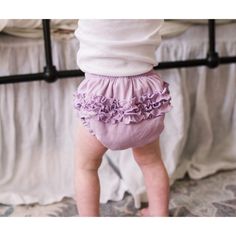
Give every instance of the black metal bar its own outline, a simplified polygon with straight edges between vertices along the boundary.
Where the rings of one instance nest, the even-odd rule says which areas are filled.
[[[210,53],[214,53],[215,51],[215,20],[209,20],[208,24],[209,40],[209,51]]]
[[[159,70],[166,69],[170,69],[181,68],[190,67],[205,66],[209,65],[206,59],[200,59],[198,60],[189,60],[183,61],[167,62],[163,62],[161,63],[156,67],[153,68]],[[13,83],[24,82],[31,81],[44,80],[44,73],[37,73],[35,74],[30,74],[16,75],[4,76],[0,77],[0,84]],[[73,77],[82,76],[85,74],[80,70],[65,70],[63,71],[57,71],[56,75],[58,79],[68,78]],[[219,58],[219,64],[223,64],[236,63],[236,57],[223,57]]]
[[[48,82],[52,82],[56,81],[57,77],[56,74],[56,68],[53,64],[52,55],[51,45],[50,28],[50,20],[48,19],[44,19],[43,21],[42,19],[43,31],[44,41],[45,55],[46,65],[44,68],[44,79]]]
[[[231,56],[233,57],[220,57],[219,60],[219,64],[223,64],[236,63],[236,56]]]
[[[32,74],[26,74],[16,75],[4,76],[0,77],[0,84],[15,83],[23,82],[36,81],[45,80],[45,73],[34,73]],[[79,76],[83,76],[85,74],[80,70],[66,70],[62,71],[57,71],[56,73],[56,77],[59,79],[75,77]]]
[[[74,77],[79,76],[84,76],[84,72],[83,72],[80,70],[66,70],[62,71],[57,71],[57,74],[58,78]]]
[[[208,65],[208,61],[205,59],[195,59],[191,60],[180,61],[168,62],[162,62],[158,64],[159,65],[153,68],[156,69],[158,70],[161,69],[172,69],[176,68],[189,67],[204,66]]]
[[[212,20],[208,20],[208,30],[209,44],[209,48],[207,56],[207,60],[208,62],[207,66],[210,68],[214,68],[218,66],[220,62],[219,59],[218,53],[215,50],[215,20],[211,19]]]
[[[42,19],[43,31],[44,40],[45,54],[46,64],[48,67],[52,67],[53,65],[52,61],[51,46],[50,29],[50,20],[48,19],[44,19],[43,21]]]
[[[35,81],[44,80],[44,73],[35,73],[33,74],[23,74],[17,75],[1,76],[0,79],[0,84],[17,83],[22,82]]]

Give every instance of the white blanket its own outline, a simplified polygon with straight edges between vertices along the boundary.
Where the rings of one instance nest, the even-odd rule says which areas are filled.
[[[0,19],[0,31],[12,35],[20,37],[33,38],[39,38],[43,37],[42,24],[42,20],[38,19],[34,19],[30,20],[22,19],[19,20],[15,19],[14,20],[10,19]],[[165,38],[175,36],[180,34],[186,31],[191,25],[200,24],[207,24],[208,20],[165,20],[164,24],[160,32],[161,36]],[[74,36],[74,32],[77,28],[78,24],[78,20],[74,19],[52,19],[50,24],[51,28],[51,32],[54,37],[67,39]],[[216,20],[216,24],[223,24],[235,21],[233,20]]]
[[[17,204],[38,202],[42,204],[46,204],[57,201],[66,196],[74,196],[73,181],[73,158],[75,146],[74,138],[77,119],[76,114],[72,107],[72,95],[82,78],[63,79],[51,84],[41,81],[27,83],[0,85],[0,203],[11,204]],[[219,170],[236,168],[236,102],[236,64],[220,65],[217,69],[209,69],[204,67],[164,70],[159,72],[164,80],[169,81],[173,108],[171,112],[166,115],[165,129],[161,136],[161,145],[162,155],[172,182],[188,173],[193,178],[201,178],[214,173]],[[141,202],[146,200],[145,189],[141,173],[133,159],[130,150],[123,151],[108,151],[105,155],[99,173],[101,180],[101,202],[122,199],[125,191],[131,192],[135,199],[135,204],[138,208]],[[23,39],[0,36],[0,75],[23,73],[32,73],[42,71],[44,66],[43,43],[41,39]],[[164,40],[157,52],[157,57],[159,61],[192,59],[205,57],[208,49],[207,26],[193,26],[183,34],[177,37]],[[71,39],[67,41],[53,41],[53,58],[58,69],[76,69],[76,54],[78,47],[77,39]],[[221,56],[236,55],[236,24],[218,26],[216,47]]]

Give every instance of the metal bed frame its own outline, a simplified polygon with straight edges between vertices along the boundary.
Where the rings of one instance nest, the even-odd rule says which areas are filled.
[[[16,83],[43,80],[47,82],[54,82],[58,79],[70,78],[71,77],[82,76],[85,74],[80,70],[68,70],[58,71],[56,67],[53,64],[51,47],[50,26],[50,19],[42,19],[43,28],[43,32],[45,53],[45,58],[46,64],[44,67],[44,71],[40,73],[26,74],[13,75],[7,76],[0,76],[0,84]],[[158,70],[162,69],[167,69],[188,67],[205,66],[211,68],[215,68],[221,64],[236,63],[236,56],[220,57],[219,56],[215,49],[215,20],[211,19],[208,22],[208,27],[209,49],[206,58],[201,59],[197,59],[178,61],[163,62],[159,63],[157,67],[153,68]]]

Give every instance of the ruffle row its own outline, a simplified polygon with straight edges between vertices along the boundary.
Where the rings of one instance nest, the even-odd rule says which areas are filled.
[[[151,119],[163,115],[167,112],[171,110],[172,107],[170,103],[171,99],[169,91],[169,84],[163,81],[163,91],[154,92],[149,94],[144,94],[139,97],[133,97],[130,101],[115,99],[117,98],[108,98],[104,96],[93,95],[88,98],[85,93],[78,93],[78,92],[74,94],[74,106],[79,112],[81,119],[94,117],[96,119],[105,123],[110,123],[115,124],[119,122],[123,122],[126,124],[134,123],[138,123],[144,120]]]

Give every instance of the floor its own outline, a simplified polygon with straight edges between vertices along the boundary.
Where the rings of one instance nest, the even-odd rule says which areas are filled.
[[[185,179],[177,181],[175,183],[171,188],[170,203],[169,207],[170,211],[170,216],[177,217],[186,216],[236,216],[236,170],[224,171],[200,180],[192,180],[187,177]],[[78,216],[74,199],[66,198],[60,202],[44,206],[36,204],[12,206],[0,204],[0,216],[5,217],[13,217],[18,216],[23,217],[46,216],[61,217],[59,216],[69,217]],[[136,216],[137,210],[134,206],[134,202],[132,196],[126,193],[122,201],[116,202],[111,201],[105,204],[101,204],[100,208],[101,210],[101,216],[121,216],[128,217]],[[143,208],[148,204],[143,204]]]

